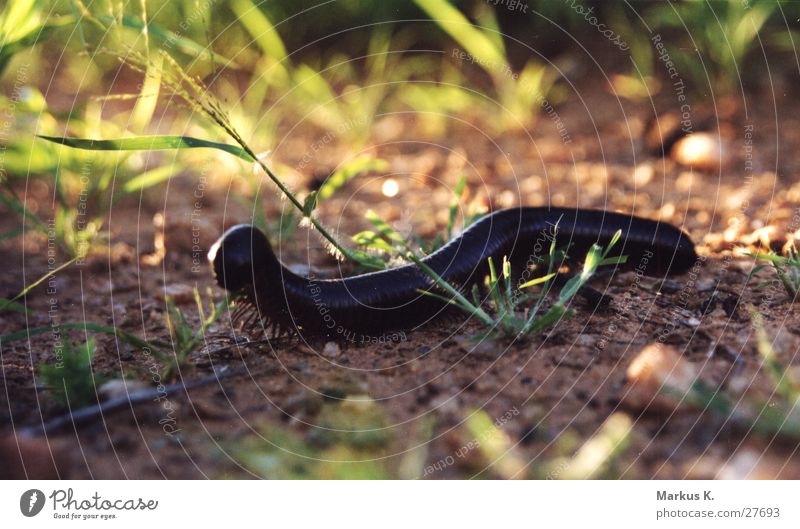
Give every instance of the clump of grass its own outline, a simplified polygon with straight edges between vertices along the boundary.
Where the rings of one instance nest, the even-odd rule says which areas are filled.
[[[145,136],[100,140],[81,138],[65,138],[43,137],[45,139],[80,149],[109,151],[128,150],[182,149],[200,147],[212,147],[237,156],[246,161],[254,163],[264,172],[301,215],[302,221],[311,225],[327,240],[333,253],[351,260],[369,268],[383,268],[385,263],[366,252],[344,246],[312,215],[318,204],[317,193],[312,191],[301,201],[273,171],[245,140],[234,126],[221,104],[200,80],[189,75],[170,54],[162,49],[159,62],[131,48],[124,54],[111,53],[133,69],[142,73],[146,76],[153,75],[154,64],[165,65],[159,72],[161,84],[199,116],[205,116],[237,144],[231,145],[183,136]],[[102,21],[94,17],[93,22],[105,28]]]
[[[376,255],[386,260],[402,255],[405,246],[412,242],[421,249],[422,253],[427,255],[439,249],[452,239],[455,231],[458,211],[466,185],[466,176],[462,176],[455,186],[449,208],[448,222],[443,231],[437,234],[435,238],[429,242],[425,241],[418,237],[413,235],[408,240],[396,234],[394,230],[374,212],[370,210],[366,214],[366,218],[375,229],[362,231],[352,236],[353,242],[361,247],[371,251]],[[464,229],[483,215],[479,212],[470,212],[463,221]],[[400,238],[400,243],[395,239]]]
[[[770,252],[765,254],[761,253],[747,253],[747,255],[761,261],[767,261],[767,263],[759,265],[753,268],[748,277],[748,281],[757,273],[766,268],[771,268],[777,278],[762,281],[755,286],[756,289],[762,289],[768,286],[778,283],[782,285],[786,291],[793,304],[797,299],[798,292],[800,289],[800,258],[796,246],[792,245],[788,250],[787,255],[783,256]]]
[[[46,18],[44,11],[44,3],[40,0],[17,0],[12,2],[8,2],[0,14],[0,44],[0,76],[11,60],[17,53],[38,43],[56,28],[67,25],[72,21],[71,17]]]
[[[756,343],[758,352],[762,359],[762,367],[769,376],[776,393],[791,407],[800,404],[800,387],[797,386],[788,375],[785,368],[780,362],[764,327],[762,316],[751,307],[750,313],[756,330]],[[800,421],[800,415],[796,418]]]
[[[480,290],[477,285],[473,287],[470,299],[430,268],[412,248],[408,242],[387,223],[369,211],[368,218],[378,232],[370,232],[370,240],[373,246],[395,251],[402,257],[418,265],[432,280],[436,289],[421,291],[422,294],[433,296],[458,308],[481,322],[488,331],[478,339],[493,336],[507,338],[518,338],[537,333],[574,313],[568,306],[578,292],[593,276],[600,267],[621,264],[626,261],[626,256],[608,257],[621,236],[621,230],[616,233],[606,248],[594,244],[587,254],[581,272],[567,280],[553,304],[545,311],[544,306],[548,294],[555,285],[559,264],[563,262],[564,254],[557,249],[556,236],[552,238],[547,260],[547,270],[544,275],[515,286],[510,263],[505,258],[499,275],[492,259],[488,262],[490,272],[486,284],[490,309],[484,310],[480,297]],[[523,291],[535,286],[542,286],[538,296],[529,295]],[[523,305],[535,300],[533,307],[523,312]]]
[[[167,309],[165,320],[170,333],[170,342],[158,340],[147,341],[117,328],[89,322],[74,322],[58,323],[58,331],[79,330],[85,333],[92,332],[110,335],[138,349],[148,351],[163,363],[162,379],[169,380],[178,371],[187,364],[189,354],[197,349],[204,342],[209,328],[225,313],[230,302],[227,298],[215,303],[210,288],[208,292],[208,306],[204,303],[196,287],[194,296],[199,318],[199,327],[195,328],[185,314],[170,296],[165,297]],[[42,376],[59,376],[63,373],[63,378],[79,380],[76,387],[81,387],[79,375],[89,367],[95,349],[94,340],[90,340],[86,345],[76,349],[68,344],[63,349],[63,360],[57,370],[51,365],[41,365]],[[53,332],[53,326],[31,328],[0,336],[0,345],[5,345],[17,341],[29,339],[34,336]],[[17,297],[10,299],[0,299],[0,311],[11,311],[24,312],[26,308],[16,302]],[[91,352],[87,360],[81,351],[90,346]],[[24,291],[26,292],[49,277],[52,272]],[[80,391],[70,391],[70,394],[85,394]],[[49,381],[49,386],[59,386]]]
[[[446,0],[415,0],[416,4],[446,33],[474,59],[490,78],[503,111],[498,117],[496,107],[490,110],[497,119],[488,121],[497,124],[499,130],[525,127],[538,113],[534,110],[551,96],[558,77],[557,70],[540,61],[530,60],[519,73],[515,73],[510,66],[497,21],[492,11],[488,9],[482,9],[480,20],[481,26],[471,24],[465,15]],[[431,92],[442,89],[434,85],[425,86],[423,90],[411,85],[418,92]],[[451,108],[445,99],[437,98],[436,101],[443,103],[445,108]],[[474,102],[481,99],[474,97],[466,97]],[[451,92],[455,89],[451,86],[443,88]],[[469,94],[461,88],[454,91]]]
[[[442,298],[455,305],[466,313],[479,319],[489,330],[485,337],[496,335],[507,338],[521,338],[529,334],[535,334],[557,323],[563,318],[572,316],[573,312],[569,307],[572,300],[581,288],[587,283],[601,266],[621,264],[625,262],[625,256],[607,257],[621,236],[621,232],[617,232],[605,249],[595,244],[587,253],[582,270],[566,282],[552,305],[545,312],[544,307],[545,299],[554,286],[557,273],[556,239],[552,240],[549,254],[547,274],[530,280],[514,288],[510,263],[504,259],[501,275],[497,275],[493,261],[489,260],[490,273],[487,284],[492,309],[492,315],[482,310],[477,287],[473,289],[471,302],[413,254],[408,255],[415,262],[435,281],[436,285],[446,291],[452,298]],[[539,284],[542,288],[527,316],[520,310],[521,306],[534,298],[527,294],[519,294],[516,290],[523,291]]]
[[[27,134],[11,139],[0,189],[0,205],[19,217],[24,228],[34,230],[49,238],[54,238],[59,247],[67,256],[83,258],[90,252],[104,247],[107,238],[103,228],[113,206],[123,198],[143,191],[170,178],[181,169],[175,164],[167,164],[161,167],[142,171],[130,154],[66,151]],[[56,143],[70,144],[69,139],[50,136],[58,127],[57,113],[49,108],[41,93],[34,87],[25,87],[26,103],[14,105],[14,117],[20,129],[36,125],[40,137]],[[112,136],[124,136],[126,128],[109,119],[101,119],[102,107],[93,100],[68,116],[68,128],[75,134],[98,134]],[[29,178],[39,174],[46,175],[53,190],[52,209],[32,210],[16,192],[13,179]],[[130,127],[139,128],[152,117],[158,93],[151,83],[145,82],[141,93],[131,95],[138,100],[128,123]],[[159,78],[160,64],[150,69],[149,74],[152,78]],[[18,235],[25,230],[19,228],[1,236],[7,238]],[[112,150],[100,141],[93,150]],[[149,101],[150,105],[141,105],[141,101]]]
[[[55,400],[61,405],[70,409],[80,408],[96,401],[96,388],[106,379],[94,373],[92,369],[92,360],[96,351],[96,343],[92,338],[85,342],[77,345],[68,340],[64,342],[62,346],[57,346],[55,353],[55,362],[39,364],[39,376],[50,390]]]
[[[199,318],[199,327],[195,328],[189,321],[184,313],[170,296],[165,297],[167,312],[165,317],[172,342],[172,353],[165,364],[162,374],[163,379],[168,380],[177,372],[186,365],[189,354],[205,341],[207,329],[225,313],[225,309],[229,306],[229,300],[225,299],[215,304],[210,288],[207,293],[209,299],[208,304],[210,308],[208,314],[198,289],[194,287],[194,298]]]
[[[686,21],[692,21],[693,30],[689,37],[684,36],[669,50],[682,75],[691,76],[695,89],[703,93],[707,87],[725,94],[733,93],[741,84],[750,69],[748,57],[760,42],[759,32],[778,7],[778,2],[754,0],[746,3],[735,0],[717,2],[685,2],[665,4],[655,4],[645,13],[645,17],[654,29],[660,31],[674,30],[677,36],[686,35]]]
[[[601,266],[625,263],[625,257],[607,257],[621,235],[619,231],[605,249],[595,244],[587,254],[581,272],[568,280],[559,293],[555,302],[545,311],[544,303],[548,294],[555,284],[557,264],[561,261],[557,256],[556,239],[552,240],[549,254],[547,274],[514,287],[510,263],[504,259],[502,272],[499,276],[491,259],[489,261],[490,274],[487,281],[487,285],[492,315],[482,309],[477,286],[473,288],[471,301],[464,296],[426,265],[414,253],[409,253],[409,257],[421,267],[434,281],[436,285],[453,298],[439,297],[456,306],[467,314],[480,320],[489,331],[478,338],[484,338],[495,336],[506,338],[522,338],[530,334],[536,334],[557,323],[563,318],[572,316],[573,312],[569,307],[572,300],[581,288],[586,284]],[[539,294],[535,297],[520,292],[537,285],[541,286]],[[535,303],[526,315],[521,309],[522,305],[534,299]],[[436,292],[428,294],[438,296]]]
[[[448,208],[448,222],[443,232],[438,234],[428,245],[421,241],[416,241],[426,254],[429,254],[441,247],[452,239],[456,225],[457,215],[466,186],[467,181],[465,175],[462,175],[453,190],[453,195]],[[472,211],[465,216],[463,224],[464,229],[473,223],[481,217],[484,213]]]

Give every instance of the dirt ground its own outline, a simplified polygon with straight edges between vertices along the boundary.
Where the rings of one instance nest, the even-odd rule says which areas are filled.
[[[635,422],[629,445],[607,475],[628,478],[800,477],[796,442],[749,433],[712,414],[685,409],[672,413],[635,409],[622,403],[627,366],[669,326],[668,339],[713,387],[772,395],[773,385],[761,369],[747,304],[759,307],[782,363],[798,366],[800,308],[790,304],[784,291],[754,290],[746,278],[754,263],[734,250],[767,242],[777,249],[798,229],[800,186],[792,153],[800,141],[797,102],[772,99],[772,93],[748,94],[748,99],[695,101],[693,116],[712,115],[710,131],[724,141],[724,167],[690,168],[646,152],[641,142],[654,111],[650,104],[637,105],[596,90],[584,108],[578,101],[555,108],[572,141],[564,146],[553,119],[543,114],[534,129],[491,137],[478,123],[451,122],[447,137],[422,140],[414,117],[387,114],[376,121],[370,151],[389,161],[401,192],[391,200],[380,194],[384,173],[356,179],[319,207],[318,218],[342,236],[369,228],[363,213],[372,208],[402,231],[429,238],[445,226],[451,191],[461,173],[467,175],[469,191],[463,202],[466,209],[545,205],[603,208],[671,222],[684,228],[697,243],[701,260],[697,277],[646,278],[636,289],[629,307],[621,304],[635,276],[630,272],[597,278],[592,284],[614,298],[610,308],[593,310],[578,301],[575,316],[524,343],[486,342],[473,350],[467,339],[480,331],[478,324],[429,326],[393,343],[332,347],[291,338],[231,347],[233,333],[227,316],[210,329],[205,346],[193,353],[177,379],[187,381],[203,378],[222,365],[240,370],[220,381],[171,395],[177,435],[165,435],[162,410],[154,403],[123,409],[91,423],[27,439],[19,431],[62,413],[34,375],[38,363],[52,361],[52,335],[45,334],[2,345],[0,424],[8,472],[18,477],[121,478],[249,477],[257,474],[241,447],[260,444],[291,453],[296,445],[313,446],[331,430],[328,420],[340,396],[369,396],[380,415],[381,442],[359,452],[337,452],[333,444],[309,457],[374,458],[393,477],[560,477],[553,459],[574,453],[616,410],[629,414]],[[164,289],[178,294],[186,313],[197,316],[184,286],[211,287],[221,296],[204,261],[198,271],[192,245],[192,219],[199,179],[190,171],[160,190],[114,208],[108,221],[113,249],[56,275],[59,321],[90,321],[114,326],[147,339],[166,339]],[[0,283],[4,297],[12,296],[47,271],[46,240],[35,234],[1,243],[0,258],[6,265]],[[471,438],[464,421],[478,408],[494,421],[516,411],[501,425],[515,456],[526,465],[511,475],[480,452],[454,456]],[[202,254],[225,227],[252,219],[252,210],[231,199],[227,182],[211,178],[203,183],[199,226]],[[95,371],[118,379],[121,373],[147,381],[151,360],[131,346],[99,334]],[[337,266],[316,235],[301,229],[280,247],[283,262],[335,274]],[[49,324],[49,296],[44,285],[27,294],[28,316],[6,312],[0,327],[2,334]],[[320,132],[301,127],[288,132],[272,159],[296,168]],[[319,152],[294,188],[310,187],[313,176],[335,168],[348,150],[337,142]],[[38,180],[18,189],[46,218],[51,190]],[[269,218],[274,218],[284,204],[266,179],[262,189]],[[156,259],[156,213],[164,214],[167,256]],[[670,93],[654,102],[660,113],[676,110]],[[0,223],[5,231],[15,225],[16,219],[5,215]],[[751,166],[746,130],[753,130]],[[432,473],[424,469],[449,459]]]

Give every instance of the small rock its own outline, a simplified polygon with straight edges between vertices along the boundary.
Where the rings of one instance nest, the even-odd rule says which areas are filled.
[[[98,389],[98,393],[102,401],[105,401],[120,397],[126,397],[131,393],[143,390],[148,388],[147,384],[141,381],[133,379],[113,379],[102,384]]]
[[[126,316],[127,316],[128,312],[126,305],[119,303],[115,303],[112,308],[113,308],[113,312],[116,318],[121,319],[123,322]]]
[[[678,140],[673,147],[671,153],[672,158],[679,163],[685,166],[700,170],[712,172],[718,171],[727,164],[727,152],[720,140],[719,137],[710,133],[698,132],[684,137]]]
[[[635,409],[641,410],[651,408],[667,411],[674,410],[688,399],[681,398],[692,391],[692,387],[697,378],[698,374],[696,367],[685,359],[675,347],[659,343],[647,345],[630,364],[627,371],[627,383],[623,397],[623,402]]]
[[[704,279],[698,280],[696,284],[696,288],[698,292],[706,292],[713,291],[716,289],[718,281],[714,278],[710,278],[708,279]]]
[[[173,284],[167,285],[162,289],[157,290],[155,294],[156,299],[163,301],[166,296],[170,297],[176,304],[181,305],[190,303],[194,301],[194,290],[190,285],[179,284]]]
[[[338,357],[341,353],[340,346],[336,342],[330,341],[325,344],[322,353],[325,357],[330,358],[334,358]]]
[[[728,381],[727,388],[728,392],[734,395],[742,395],[749,390],[753,382],[752,377],[739,374],[733,377]]]
[[[429,407],[431,410],[435,410],[441,414],[454,414],[458,412],[459,406],[458,398],[450,395],[441,394],[430,401]]]
[[[454,338],[458,345],[465,353],[479,357],[494,359],[498,358],[505,352],[506,348],[499,346],[495,341],[490,338],[483,339],[477,343],[472,339],[466,336],[458,335]]]
[[[740,450],[723,463],[722,467],[718,469],[717,479],[730,480],[740,480],[747,479],[764,480],[787,479],[796,479],[800,474],[796,465],[789,464],[791,460],[780,458],[768,453],[751,448],[745,448]]]

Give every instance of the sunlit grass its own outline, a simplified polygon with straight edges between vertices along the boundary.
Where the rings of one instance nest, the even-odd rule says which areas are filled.
[[[621,231],[617,232],[605,248],[594,244],[587,254],[581,271],[566,281],[557,296],[556,301],[545,310],[545,301],[555,285],[555,280],[564,257],[563,252],[557,251],[556,236],[552,239],[547,260],[547,271],[542,275],[518,285],[514,284],[510,262],[504,260],[499,274],[492,259],[488,260],[489,272],[485,286],[490,308],[485,309],[481,299],[479,286],[475,285],[470,293],[461,292],[427,265],[406,239],[371,210],[366,217],[376,230],[363,232],[356,236],[356,241],[375,250],[393,253],[417,265],[433,282],[433,288],[419,293],[439,298],[480,322],[487,332],[478,338],[497,336],[505,338],[521,338],[530,334],[535,334],[559,322],[562,318],[571,316],[574,312],[569,307],[573,299],[602,266],[621,264],[627,260],[625,256],[608,257],[621,236]],[[524,291],[536,286],[541,286],[538,296],[529,295]],[[528,303],[533,301],[533,307],[527,308]],[[451,220],[455,217],[451,208]]]
[[[163,379],[168,380],[186,366],[190,354],[205,344],[209,327],[213,324],[222,316],[228,313],[226,309],[231,304],[227,298],[216,303],[209,288],[207,293],[209,305],[205,305],[196,286],[193,292],[199,323],[197,327],[193,326],[185,314],[170,296],[165,297],[167,311],[165,317],[171,340],[171,353],[165,365],[161,375]]]
[[[674,59],[681,76],[692,81],[690,87],[701,92],[710,88],[721,94],[735,94],[750,74],[748,55],[761,45],[760,31],[778,7],[778,3],[770,0],[742,2],[738,0],[724,0],[716,2],[685,2],[666,4],[655,4],[643,14],[656,31],[668,32],[684,42],[686,47],[682,49],[677,45],[670,48],[670,54]],[[690,33],[686,33],[686,26],[691,23]]]
[[[448,35],[464,50],[455,50],[456,59],[462,60],[462,52],[467,55],[469,62],[474,62],[491,78],[500,109],[493,105],[483,104],[495,118],[486,121],[488,125],[494,124],[500,130],[524,128],[535,120],[542,102],[549,101],[551,105],[559,102],[553,100],[554,86],[559,76],[556,69],[537,59],[530,59],[518,73],[513,70],[507,57],[504,43],[493,11],[485,9],[481,11],[483,27],[471,24],[465,15],[446,0],[415,0],[416,4]],[[442,87],[430,85],[413,87],[419,96],[407,99],[425,101],[424,93],[429,92],[427,99],[443,104],[440,108],[449,109],[446,99],[458,100],[458,89],[452,85]],[[460,90],[463,101],[478,101],[480,97],[470,97],[468,91]],[[450,97],[435,98],[434,94],[442,89],[450,93]]]
[[[758,290],[765,288],[770,285],[777,283],[783,286],[793,304],[797,299],[798,291],[800,288],[800,259],[796,247],[792,246],[788,251],[787,255],[783,256],[772,253],[747,253],[746,255],[754,258],[759,261],[766,261],[768,264],[762,264],[753,268],[748,277],[748,281],[758,272],[766,268],[771,269],[775,275],[777,279],[770,279],[759,282],[755,287]]]

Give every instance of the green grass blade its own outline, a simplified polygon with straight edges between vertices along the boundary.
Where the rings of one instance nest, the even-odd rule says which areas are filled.
[[[530,280],[524,283],[517,288],[521,289],[528,288],[536,285],[544,283],[555,277],[558,273],[551,273],[544,276]]]
[[[238,17],[239,21],[245,28],[261,49],[264,55],[278,62],[282,61],[287,55],[287,50],[280,36],[272,23],[264,12],[260,9],[250,0],[231,0],[230,7]]]
[[[372,210],[368,210],[365,215],[367,219],[376,229],[380,234],[389,240],[405,247],[406,245],[405,239],[395,230],[390,226],[373,211]]]
[[[130,130],[136,133],[142,133],[150,122],[155,112],[160,92],[161,82],[163,67],[163,55],[156,55],[155,59],[148,63],[144,81],[139,96],[131,113],[129,122]]]
[[[462,175],[454,188],[453,198],[449,206],[449,210],[448,223],[446,229],[446,242],[452,238],[453,231],[457,215],[459,203],[467,182],[466,175]]]
[[[603,258],[600,262],[598,266],[602,266],[617,265],[626,264],[628,255],[623,255],[621,256],[607,258]]]
[[[460,305],[457,300],[453,298],[449,298],[443,295],[433,292],[426,290],[421,289],[417,289],[418,294],[429,296],[444,302],[448,304],[460,306],[463,309],[467,310],[470,308]]]
[[[387,171],[390,166],[386,160],[373,158],[370,156],[364,156],[352,160],[335,171],[332,175],[327,178],[318,191],[319,200],[325,200],[331,196],[348,182],[359,175],[375,171],[380,172]]]
[[[462,47],[475,58],[480,60],[479,65],[491,76],[495,78],[498,74],[498,69],[505,71],[504,67],[507,63],[504,53],[496,47],[492,40],[487,37],[480,29],[472,25],[466,17],[455,7],[445,0],[414,0],[417,5],[424,11],[449,35]]]
[[[363,266],[378,270],[385,269],[387,265],[383,260],[378,257],[361,250],[349,248],[344,246],[335,249],[341,252],[344,257]]]
[[[749,253],[749,252],[744,254],[759,260],[768,261],[768,262],[779,265],[783,265],[788,263],[789,259],[785,257],[775,254]]]
[[[149,188],[169,179],[182,169],[174,164],[169,164],[145,172],[127,181],[122,187],[122,194],[128,194],[138,192]]]
[[[461,306],[469,308],[469,312],[476,316],[489,326],[494,326],[495,322],[488,314],[479,307],[472,304],[454,287],[447,282],[432,269],[418,258],[413,252],[409,251],[407,255],[418,266],[440,287],[452,295]]]
[[[381,251],[390,252],[394,252],[395,248],[389,244],[378,234],[370,230],[366,230],[358,233],[351,237],[355,244],[371,249]]]
[[[234,61],[211,50],[207,47],[177,33],[164,29],[151,21],[147,23],[147,29],[148,35],[156,40],[174,47],[187,55],[197,58],[206,57],[210,57],[219,65],[235,70],[241,68]],[[144,29],[145,25],[142,21],[131,15],[123,15],[122,20],[122,26],[140,32]],[[106,16],[99,16],[98,20],[109,27],[118,22],[116,19]]]
[[[800,396],[800,392],[793,384],[785,368],[781,365],[779,361],[764,327],[761,315],[751,306],[751,318],[756,330],[756,343],[758,351],[763,360],[762,366],[772,380],[774,386],[777,393],[786,399],[790,404],[796,402]]]
[[[30,314],[31,312],[23,305],[11,299],[0,298],[0,312],[8,311],[23,314]]]
[[[507,313],[508,311],[503,299],[499,281],[493,260],[490,256],[488,259],[489,273],[489,285],[488,283],[490,297],[492,301],[500,313]]]
[[[318,203],[318,193],[315,191],[311,191],[305,198],[303,202],[303,215],[306,217],[310,217],[313,212],[316,208]]]
[[[61,271],[79,259],[75,257],[46,274],[26,287],[12,299],[8,300],[4,299],[0,301],[0,312],[2,312],[8,308],[10,304],[23,297],[31,290],[39,285],[52,276]]]
[[[245,150],[237,146],[185,136],[145,136],[104,140],[58,137],[38,135],[39,138],[55,143],[84,150],[107,151],[152,150],[174,150],[196,148],[214,148],[234,155],[250,163],[256,161]]]

